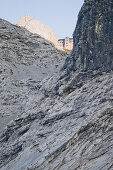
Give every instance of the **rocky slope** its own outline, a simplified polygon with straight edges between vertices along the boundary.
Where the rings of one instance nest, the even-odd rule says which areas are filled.
[[[51,28],[45,25],[38,20],[34,19],[30,16],[29,15],[25,15],[25,16],[19,19],[16,24],[19,26],[21,26],[25,28],[29,31],[33,33],[36,33],[47,40],[52,43],[58,48],[58,39],[54,32],[51,30]]]
[[[58,72],[65,59],[66,53],[62,51],[56,49],[53,45],[49,43],[44,39],[39,36],[40,35],[30,33],[26,29],[13,25],[8,22],[4,20],[0,19],[0,99],[1,97],[0,104],[0,128],[4,128],[6,122],[12,119],[12,115],[15,116],[21,111],[22,111],[26,104],[30,100],[30,96],[34,96],[33,95],[39,87],[39,84],[41,80],[47,76],[53,75],[53,74]]]
[[[65,69],[58,74],[45,78],[39,83],[39,87],[34,90],[33,88],[27,88],[27,96],[29,100],[22,110],[18,109],[17,117],[11,119],[6,128],[1,131],[0,142],[0,166],[2,170],[22,170],[26,169],[30,170],[34,169],[39,170],[102,170],[113,170],[113,77],[112,64],[108,62],[106,66],[106,60],[113,61],[113,56],[109,52],[113,44],[111,36],[109,42],[103,42],[108,44],[108,53],[105,60],[100,59],[100,67],[87,67],[87,71],[80,68],[83,62],[79,48],[76,48],[76,44],[71,54],[67,58],[64,67]],[[89,25],[87,25],[87,29],[85,27],[78,29],[79,23],[84,24],[88,18],[82,19],[80,13],[84,16],[90,16],[86,13],[89,13],[92,20],[94,12],[101,6],[101,4],[104,12],[104,6],[108,6],[109,13],[111,13],[111,8],[113,4],[111,0],[102,0],[104,1],[96,0],[86,0],[79,14],[77,26],[74,33],[74,38],[76,31],[76,36],[85,29],[87,31]],[[79,40],[79,44],[84,50],[84,43]],[[23,92],[26,85],[25,83],[20,87]],[[104,32],[104,37],[107,37],[108,32]],[[100,57],[99,55],[101,51],[97,51],[96,55]],[[80,59],[80,63],[77,68],[77,63]],[[100,69],[102,65],[104,65],[104,69]],[[16,99],[7,98],[11,101]],[[112,23],[109,22],[108,29]],[[88,35],[84,36],[86,40]],[[19,105],[21,106],[22,102],[20,101]],[[36,84],[32,81],[32,85]],[[104,28],[104,21],[103,23],[103,30]],[[93,40],[92,36],[91,43]],[[89,11],[93,9],[93,11]]]

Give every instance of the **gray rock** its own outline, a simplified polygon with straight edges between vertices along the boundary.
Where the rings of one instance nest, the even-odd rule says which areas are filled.
[[[79,12],[77,25],[73,34],[74,46],[73,50],[71,54],[67,59],[64,67],[69,70],[73,70],[73,71],[77,70],[82,71],[92,70],[107,71],[113,70],[113,19],[113,10],[112,12],[113,5],[113,1],[111,0],[101,0],[103,1],[97,0],[86,0],[80,12]]]
[[[15,117],[21,112],[23,111],[27,104],[29,105],[30,98],[31,98],[36,95],[40,87],[40,83],[45,77],[50,76],[59,72],[60,68],[63,64],[67,53],[64,52],[57,49],[51,44],[47,41],[41,37],[39,35],[30,33],[30,32],[23,28],[15,25],[13,25],[8,22],[4,20],[0,19],[0,99],[1,97],[0,104],[0,129],[4,128],[10,120]]]
[[[112,168],[113,150],[112,144],[113,142],[113,126],[112,122],[113,116],[113,85],[113,73],[111,73],[99,75],[96,76],[83,81],[82,87],[77,87],[69,93],[61,93],[59,97],[59,95],[55,95],[45,96],[44,93],[45,84],[42,85],[37,96],[25,110],[24,112],[19,114],[17,118],[10,123],[4,131],[2,131],[1,142],[1,152],[7,155],[7,151],[10,156],[5,157],[1,156],[1,169],[12,169],[39,169],[78,169],[103,169],[104,166],[106,170],[107,169]],[[13,145],[22,145],[22,150],[18,152],[12,153],[16,156],[14,158],[11,153],[14,152]],[[49,80],[45,81],[47,88],[50,92],[50,89],[54,89],[54,82],[49,88]],[[59,86],[59,91],[65,89],[66,83]],[[8,133],[8,140],[3,140],[6,135]],[[24,132],[22,131],[26,132],[19,135],[19,132]],[[7,146],[13,149],[8,150]],[[53,77],[53,83],[55,78],[57,77]],[[23,131],[27,128],[27,131]]]
[[[1,62],[3,57],[3,53],[7,56],[7,60],[2,62],[3,66],[1,70],[1,94],[2,102],[1,109],[3,110],[2,119],[0,117],[0,125],[3,121],[5,126],[1,125],[0,144],[0,166],[1,170],[21,170],[26,169],[31,170],[35,169],[40,170],[96,170],[100,169],[104,170],[108,169],[113,170],[113,73],[111,65],[108,64],[104,69],[100,69],[102,63],[100,63],[100,68],[96,67],[88,67],[88,71],[85,72],[81,71],[80,67],[75,67],[79,57],[75,60],[74,55],[75,46],[72,53],[66,58],[65,70],[52,75],[47,71],[51,68],[46,69],[48,76],[39,76],[40,80],[36,77],[36,70],[34,70],[35,77],[30,73],[28,74],[25,68],[30,69],[33,63],[37,63],[38,59],[33,59],[33,55],[29,55],[29,61],[26,54],[26,50],[20,51],[26,62],[26,66],[24,69],[24,73],[19,77],[18,70],[19,72],[18,65],[22,68],[24,64],[23,64],[22,60],[17,61],[18,55],[15,57],[9,55],[13,48],[8,43],[8,47],[1,53]],[[96,10],[101,3],[109,6],[113,5],[111,1],[100,1],[86,0],[79,15],[83,12],[85,18],[85,10],[87,15],[87,9],[93,8],[92,12]],[[35,36],[19,27],[17,27],[7,23],[4,29],[9,29],[17,28],[18,31],[24,31],[24,37],[23,44],[29,36]],[[44,45],[41,44],[42,40],[40,36],[40,45],[43,50],[47,50],[45,46],[48,46],[44,40]],[[86,26],[80,28],[79,32],[86,30]],[[80,16],[78,22],[84,22]],[[9,42],[4,39],[1,44],[5,41],[5,45]],[[28,49],[27,54],[29,54],[29,49],[34,49],[33,45],[32,47]],[[15,44],[15,38],[13,38],[11,42]],[[112,51],[111,46],[109,46],[108,51]],[[7,119],[7,110],[10,115]],[[50,47],[50,51],[52,54],[52,47]],[[18,48],[16,48],[15,53],[18,52]],[[89,22],[86,17],[85,22]],[[78,68],[76,72],[75,72],[74,68]],[[102,43],[106,43],[105,42],[102,38]],[[111,8],[105,8],[109,11]],[[36,50],[39,50],[38,47],[35,47]],[[47,62],[50,61],[48,56]],[[104,10],[104,6],[100,7]],[[85,39],[85,35],[81,38]],[[30,42],[34,42],[32,38]],[[108,55],[109,59],[113,59]],[[93,18],[92,13],[89,13]],[[11,27],[6,27],[9,24]],[[79,34],[80,38],[83,35]],[[43,63],[44,61],[42,56]]]

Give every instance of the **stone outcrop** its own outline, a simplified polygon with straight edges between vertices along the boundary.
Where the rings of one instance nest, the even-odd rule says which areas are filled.
[[[39,87],[39,84],[45,77],[50,76],[59,72],[60,68],[63,64],[66,57],[67,53],[64,52],[57,49],[51,44],[43,38],[36,34],[33,34],[21,27],[13,25],[8,22],[4,20],[0,19],[0,99],[0,112],[1,110],[0,117],[0,128],[4,128],[7,123],[8,122],[20,112],[21,112],[26,105],[26,104],[29,100],[30,99],[28,94],[33,95]]]
[[[57,51],[57,56],[61,57],[61,53],[65,59],[65,54],[57,50],[43,39],[19,27],[12,25],[5,21],[1,20],[0,36],[1,38],[0,50],[1,48],[0,56],[2,67],[0,72],[1,76],[0,84],[1,88],[1,108],[4,109],[0,115],[0,123],[1,127],[0,140],[0,166],[1,170],[20,170],[24,169],[33,170],[84,170],[113,170],[113,71],[110,63],[105,67],[101,67],[101,61],[100,63],[100,67],[87,67],[89,71],[80,68],[84,61],[80,60],[80,65],[76,63],[82,58],[75,57],[74,53],[79,54],[79,46],[75,44],[72,53],[67,58],[64,67],[64,71],[60,71],[53,75],[49,73],[51,66],[47,64],[48,68],[46,71],[48,76],[43,77],[39,76],[42,81],[39,82],[38,76],[39,74],[38,65],[33,74],[31,74],[36,64],[41,66],[45,62],[43,52],[47,53],[49,47],[50,52],[46,61],[50,62],[49,57],[53,58],[54,64],[57,63],[52,51]],[[82,13],[84,17],[88,9],[94,9],[90,11],[89,15],[98,8],[99,4],[104,10],[104,5],[108,5],[107,11],[111,9],[112,1],[109,0],[109,5],[107,0],[99,1],[95,0],[86,0],[79,15]],[[80,35],[84,32],[84,28],[87,31],[86,27],[80,27],[79,30],[82,33],[75,35],[74,32],[74,37],[78,35],[84,39],[88,37],[84,36]],[[76,30],[79,23],[85,23],[83,19],[79,16]],[[39,62],[38,58],[32,59],[33,56],[37,56],[39,52],[42,61]],[[109,42],[108,50],[106,47],[108,54],[113,51],[112,50]],[[20,77],[19,72],[23,70],[23,66],[25,68]],[[112,39],[113,35],[111,30],[110,40]],[[106,55],[112,61],[111,55]],[[35,51],[37,55],[34,55],[34,48],[37,51]],[[90,37],[92,42],[94,37]],[[20,55],[21,52],[21,58],[17,60]],[[78,36],[80,46],[81,42]],[[105,43],[103,39],[101,43]],[[97,49],[97,53],[99,56],[99,52]],[[37,48],[37,42],[39,46]],[[60,59],[58,62],[62,62]],[[41,48],[42,53],[40,53]]]
[[[43,88],[42,86],[39,93],[37,90],[37,95],[31,97],[30,105],[27,105],[23,112],[19,113],[18,114],[17,118],[10,122],[6,128],[2,131],[0,139],[1,141],[0,157],[1,169],[4,170],[26,169],[33,170],[31,169],[50,170],[61,170],[63,169],[68,170],[72,170],[76,169],[80,170],[84,169],[85,170],[108,169],[113,168],[113,118],[113,73],[104,74],[103,75],[90,78],[89,80],[83,83],[82,87],[76,86],[71,90],[72,85],[67,84],[68,88],[66,92],[66,85],[61,85],[59,90],[65,89],[63,93],[59,95],[52,95],[51,88],[55,89],[56,83],[53,77],[43,82]],[[70,86],[71,91],[68,90]]]
[[[80,12],[79,12],[77,25],[73,34],[74,46],[71,56],[72,57],[69,56],[66,62],[67,67],[71,70],[75,70],[84,71],[91,70],[108,71],[113,70],[113,19],[113,1],[111,0],[86,0]]]
[[[55,45],[58,49],[59,48],[58,45],[58,39],[57,37],[50,27],[47,26],[42,23],[41,22],[41,21],[34,19],[30,16],[29,15],[25,15],[25,16],[19,19],[16,24],[19,26],[21,26],[25,28],[29,31],[33,33],[39,34],[39,35]]]

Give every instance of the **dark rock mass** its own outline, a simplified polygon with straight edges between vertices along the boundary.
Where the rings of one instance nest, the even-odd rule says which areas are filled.
[[[68,57],[66,61],[65,67],[68,67],[69,70],[73,70],[73,71],[77,70],[82,71],[92,70],[107,71],[113,70],[113,0],[85,0],[84,4],[82,7],[80,12],[79,12],[77,25],[73,34],[74,43],[74,47],[70,57]]]
[[[112,0],[85,0],[85,1],[78,17],[78,22],[74,34],[74,47],[72,52],[66,59],[64,67],[64,71],[59,71],[64,61],[66,54],[58,50],[51,44],[46,41],[38,35],[30,33],[26,29],[13,25],[6,21],[0,19],[0,170],[113,170],[113,28],[113,4]]]

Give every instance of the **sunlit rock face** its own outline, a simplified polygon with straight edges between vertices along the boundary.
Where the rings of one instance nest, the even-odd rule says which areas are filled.
[[[77,25],[73,34],[74,44],[73,50],[71,55],[67,58],[66,63],[67,67],[71,70],[75,70],[84,71],[91,70],[108,71],[113,70],[113,1],[111,0],[85,0],[84,4],[78,16],[78,20]]]
[[[27,15],[24,16],[18,20],[16,24],[25,28],[29,31],[33,33],[35,33],[39,34],[39,35],[47,40],[52,43],[58,48],[58,37],[56,35],[49,26],[45,25],[40,21],[32,18],[31,16]]]

